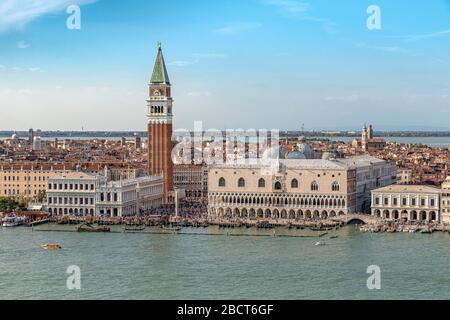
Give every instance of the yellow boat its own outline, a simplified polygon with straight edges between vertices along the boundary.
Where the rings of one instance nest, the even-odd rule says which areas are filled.
[[[41,247],[42,248],[46,250],[51,249],[55,250],[59,249],[63,249],[61,248],[63,247],[57,244],[42,244]]]

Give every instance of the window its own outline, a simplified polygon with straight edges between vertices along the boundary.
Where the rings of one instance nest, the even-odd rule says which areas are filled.
[[[298,188],[298,180],[294,178],[293,180],[292,178],[291,184],[291,188]]]
[[[226,183],[225,179],[224,179],[222,176],[219,180],[218,186],[221,187],[225,187]]]
[[[240,177],[242,178],[239,178],[238,183],[238,187],[245,187],[245,182],[244,178]]]
[[[278,181],[277,181],[274,186],[274,189],[277,190],[281,190],[281,183]]]
[[[336,181],[332,183],[332,191],[338,191],[340,190],[340,186],[338,182]]]
[[[315,181],[314,180],[311,184],[311,191],[318,191],[319,187],[318,183]]]
[[[261,177],[258,181],[258,187],[260,188],[264,188],[265,186],[265,180],[262,178]]]
[[[430,206],[434,207],[435,205],[435,199],[430,199]]]

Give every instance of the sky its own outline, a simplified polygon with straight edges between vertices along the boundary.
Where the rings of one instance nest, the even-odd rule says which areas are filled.
[[[300,129],[303,123],[305,129],[348,130],[361,128],[365,122],[374,124],[374,130],[450,130],[450,0],[370,0],[314,0],[308,1],[286,0],[169,0],[165,1],[145,0],[0,0],[0,130],[26,130],[31,127],[44,130],[146,130],[146,101],[149,82],[157,50],[157,41],[161,40],[164,56],[172,85],[174,128],[193,129],[194,121],[203,121],[203,128]],[[66,21],[72,15],[65,10],[72,4],[80,6],[81,29],[67,29]],[[380,7],[380,29],[369,29],[366,22],[373,14],[366,11],[371,4]]]

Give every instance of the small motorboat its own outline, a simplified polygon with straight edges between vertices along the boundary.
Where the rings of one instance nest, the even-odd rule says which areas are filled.
[[[49,244],[45,243],[47,244],[42,244],[41,247],[42,249],[49,250],[57,250],[62,249],[62,246],[61,246],[57,244]]]
[[[338,235],[333,235],[335,236],[330,236],[330,239],[333,239],[338,238]]]
[[[319,241],[318,240],[315,244],[315,246],[321,246],[325,245],[325,242]]]

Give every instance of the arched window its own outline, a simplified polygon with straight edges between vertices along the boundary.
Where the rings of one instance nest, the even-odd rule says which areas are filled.
[[[245,187],[245,182],[244,178],[240,177],[242,178],[239,178],[238,183],[238,187]]]
[[[291,184],[291,188],[298,188],[298,180],[294,178],[293,180],[292,178]]]
[[[314,180],[311,184],[311,191],[318,191],[319,187],[318,183],[315,181]]]
[[[332,191],[339,191],[340,189],[339,183],[335,181],[335,182],[332,183]]]
[[[261,177],[258,181],[258,187],[260,188],[264,188],[265,186],[265,180],[262,178]]]
[[[274,186],[275,190],[281,190],[281,183],[278,181],[277,181]]]
[[[218,186],[221,187],[225,187],[226,183],[225,179],[224,179],[222,176],[219,180]]]

